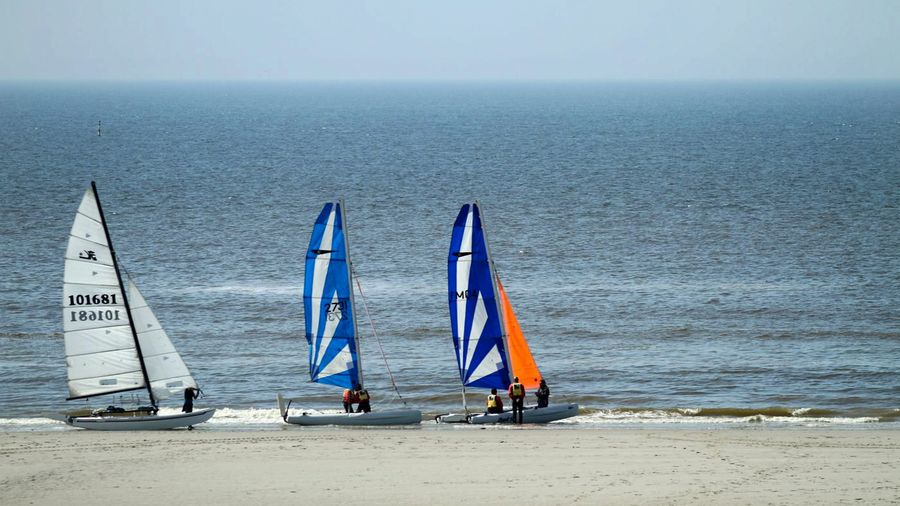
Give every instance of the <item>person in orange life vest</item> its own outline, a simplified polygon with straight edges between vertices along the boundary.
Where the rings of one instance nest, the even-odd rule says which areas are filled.
[[[352,405],[354,403],[358,403],[359,401],[354,391],[349,389],[345,389],[343,393],[343,405],[346,413],[350,413],[354,412]]]
[[[487,398],[487,413],[503,413],[503,405],[501,397],[497,393],[496,388],[492,388],[491,393]]]
[[[358,403],[357,412],[363,412],[367,413],[371,411],[370,402],[370,398],[367,390],[363,389],[361,384],[357,384],[355,389],[354,394]]]
[[[513,421],[515,423],[523,424],[523,417],[524,401],[526,394],[524,385],[519,382],[519,378],[515,377],[513,382],[510,386],[508,392],[509,396],[512,401]]]

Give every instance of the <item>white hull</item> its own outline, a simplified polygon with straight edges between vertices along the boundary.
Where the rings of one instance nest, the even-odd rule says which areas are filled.
[[[399,410],[363,413],[345,413],[321,414],[303,413],[297,416],[289,416],[284,419],[288,423],[307,426],[336,425],[359,426],[376,426],[418,424],[422,419],[421,411],[408,409]]]
[[[65,421],[71,426],[93,430],[114,431],[137,430],[163,430],[184,427],[189,427],[209,420],[214,414],[216,410],[212,407],[187,413],[182,413],[171,415],[127,416],[91,416],[67,417]]]
[[[559,404],[542,408],[538,408],[533,406],[526,407],[523,411],[523,423],[547,423],[575,416],[579,413],[579,406],[576,404]],[[513,423],[512,411],[504,411],[503,413],[493,414],[488,414],[484,413],[468,415],[456,414],[441,415],[435,418],[440,423],[456,423],[467,422],[473,424],[482,424]]]
[[[306,426],[338,425],[357,426],[376,426],[417,424],[421,422],[422,416],[421,411],[408,409],[363,413],[302,413],[296,416],[288,416],[289,404],[285,404],[285,399],[279,392],[276,397],[279,410],[284,421],[288,423]]]
[[[463,413],[450,413],[446,414],[442,414],[435,417],[435,421],[441,423],[468,423],[468,415]]]

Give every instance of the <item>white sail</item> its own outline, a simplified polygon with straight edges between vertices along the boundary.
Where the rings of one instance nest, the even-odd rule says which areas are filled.
[[[159,400],[165,399],[173,395],[181,395],[187,387],[197,388],[196,384],[184,362],[130,276],[125,275],[125,280],[127,285],[128,299],[132,318],[139,341],[142,354],[154,397]]]
[[[78,398],[137,389],[146,387],[134,339],[97,201],[91,188],[84,195],[71,230],[65,259],[63,314],[68,381],[70,398]]]

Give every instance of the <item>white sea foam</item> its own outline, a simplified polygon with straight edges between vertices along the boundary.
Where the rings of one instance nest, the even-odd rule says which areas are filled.
[[[859,425],[879,422],[878,417],[805,417],[801,415],[810,409],[796,410],[802,413],[791,416],[770,416],[758,414],[749,416],[695,416],[700,410],[686,409],[676,411],[656,410],[628,411],[614,410],[602,410],[589,414],[575,417],[559,422],[584,426],[644,424],[679,424],[688,426],[703,425],[721,426],[751,424],[768,424],[802,426],[810,426]]]
[[[274,408],[259,409],[255,408],[243,409],[234,409],[225,407],[217,409],[212,419],[198,427],[228,430],[242,429],[259,430],[278,426],[283,423],[278,410]],[[58,419],[42,417],[0,418],[0,431],[42,431],[74,429],[63,423],[61,413]],[[179,408],[160,408],[159,415],[171,415],[181,413]]]
[[[207,423],[219,427],[232,429],[233,428],[260,428],[260,426],[275,426],[283,423],[278,408],[262,408],[234,409],[225,407],[217,409],[215,416]]]
[[[32,418],[0,418],[0,431],[47,431],[65,429],[69,427],[62,421],[44,417],[36,417]]]
[[[689,414],[685,409],[678,411],[656,410],[626,411],[620,410],[603,410],[558,421],[548,425],[535,427],[578,429],[601,428],[605,426],[630,426],[661,425],[686,428],[702,426],[706,427],[773,426],[816,427],[833,427],[838,426],[855,427],[885,425],[876,417],[838,417],[770,416],[763,415],[741,416],[697,416]],[[214,417],[196,428],[204,430],[274,430],[284,428],[285,425],[277,408],[247,408],[237,409],[225,407],[218,408]],[[38,431],[81,430],[71,428],[60,420],[43,417],[0,418],[0,431]],[[178,408],[162,408],[159,413],[164,415],[180,413]],[[438,429],[451,429],[456,424],[436,424]],[[425,421],[422,425],[435,425]],[[796,410],[802,413],[809,410]],[[304,410],[310,412],[318,412],[314,410]]]

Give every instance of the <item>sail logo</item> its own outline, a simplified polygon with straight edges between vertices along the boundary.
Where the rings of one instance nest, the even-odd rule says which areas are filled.
[[[456,299],[468,299],[472,297],[478,297],[478,290],[473,290],[467,289],[462,291],[455,291]]]
[[[99,259],[97,259],[95,251],[87,250],[86,250],[79,253],[79,258],[85,260],[89,260],[96,261]]]

